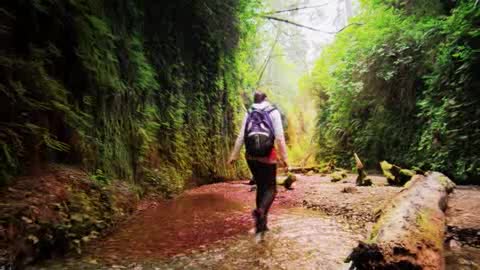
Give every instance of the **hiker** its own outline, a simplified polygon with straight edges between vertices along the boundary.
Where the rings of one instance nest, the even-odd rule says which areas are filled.
[[[267,216],[271,205],[276,195],[276,171],[278,158],[287,168],[287,157],[286,146],[280,112],[266,100],[267,96],[264,92],[256,91],[254,95],[254,103],[249,111],[245,116],[233,150],[227,163],[232,164],[238,159],[241,147],[245,142],[246,148],[246,156],[247,162],[257,186],[256,203],[256,209],[253,210],[252,215],[255,221],[256,235],[261,237],[267,229]],[[275,142],[278,147],[278,157],[275,147]]]

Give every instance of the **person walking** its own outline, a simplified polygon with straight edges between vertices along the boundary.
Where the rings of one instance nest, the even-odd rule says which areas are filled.
[[[285,139],[281,116],[277,108],[268,102],[266,94],[257,90],[254,95],[254,103],[248,112],[246,113],[233,150],[227,163],[232,164],[238,159],[242,145],[245,144],[246,148],[246,157],[249,168],[257,185],[256,202],[256,209],[252,210],[252,215],[255,221],[255,229],[257,240],[262,240],[264,233],[268,230],[267,223],[267,218],[269,210],[275,198],[277,192],[276,187],[276,177],[277,161],[282,162],[285,167],[288,168],[287,155]],[[278,152],[278,156],[275,146],[277,144]]]

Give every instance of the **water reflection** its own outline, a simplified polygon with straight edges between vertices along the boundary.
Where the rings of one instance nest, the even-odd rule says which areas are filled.
[[[248,206],[226,198],[222,194],[204,193],[202,194],[186,194],[174,200],[157,204],[141,212],[111,237],[95,248],[98,254],[108,262],[115,262],[120,259],[129,260],[140,260],[146,257],[162,257],[174,255],[180,252],[185,252],[197,247],[241,233],[246,233],[251,226],[251,218],[247,211]]]
[[[347,268],[343,261],[350,251],[363,236],[345,228],[334,220],[312,210],[296,207],[289,201],[300,201],[293,192],[281,191],[272,211],[269,223],[270,231],[266,234],[264,242],[256,243],[252,230],[253,224],[250,212],[254,203],[254,192],[248,192],[248,187],[241,185],[224,184],[200,188],[193,192],[187,193],[174,200],[149,205],[135,215],[131,220],[103,242],[98,242],[88,248],[89,254],[81,258],[71,258],[70,260],[49,265],[46,269],[205,269],[309,269],[338,270]]]
[[[244,269],[248,268],[257,269],[321,269],[330,270],[347,269],[348,265],[342,263],[344,259],[362,236],[346,230],[339,224],[315,212],[304,209],[289,209],[272,217],[271,231],[266,234],[265,241],[258,244],[254,241],[253,235],[242,235],[232,239],[218,243],[214,247],[189,255],[178,256],[173,259],[154,265],[159,269]]]

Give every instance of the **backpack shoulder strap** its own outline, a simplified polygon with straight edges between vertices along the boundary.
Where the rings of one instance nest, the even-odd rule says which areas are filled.
[[[277,110],[277,109],[275,105],[271,105],[266,108],[265,109],[266,112],[269,113],[274,112],[272,111]]]
[[[276,106],[274,105],[269,105],[269,106],[262,109],[258,109],[251,107],[248,111],[248,113],[250,113],[254,111],[260,111],[269,113],[269,114],[275,110],[277,110]]]

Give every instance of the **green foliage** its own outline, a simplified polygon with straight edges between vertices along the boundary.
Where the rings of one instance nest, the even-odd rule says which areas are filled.
[[[96,182],[97,183],[102,184],[104,185],[109,183],[110,181],[108,177],[104,174],[102,170],[98,169],[97,169],[95,173],[95,174],[90,175],[90,178]]]
[[[474,7],[473,3],[462,3],[443,24],[439,34],[446,38],[438,46],[436,54],[436,60],[433,65],[431,73],[426,76],[426,89],[418,102],[420,110],[419,117],[425,125],[420,134],[417,149],[419,165],[442,171],[458,180],[464,180],[476,178],[480,175],[480,160],[475,150],[480,148],[480,123],[478,119],[480,112],[479,108],[480,98],[478,91],[480,84],[480,80],[478,76],[480,52],[480,31],[479,27],[480,19],[480,12],[478,7]]]
[[[318,158],[322,160],[335,160],[342,166],[348,166],[352,163],[351,152],[359,152],[368,166],[373,167],[381,160],[386,159],[406,167],[419,166],[423,169],[433,169],[442,171],[461,182],[479,176],[480,160],[473,150],[480,147],[478,133],[478,96],[473,89],[478,89],[479,81],[474,75],[478,70],[478,38],[480,34],[478,27],[480,12],[470,1],[460,1],[448,16],[449,9],[442,2],[433,0],[415,4],[411,1],[391,1],[387,3],[376,1],[363,1],[362,12],[350,21],[361,25],[347,28],[338,35],[334,43],[324,50],[305,86],[318,95],[317,141],[319,146]]]
[[[239,79],[248,71],[246,67],[252,47],[246,40],[250,40],[258,24],[253,14],[260,3],[254,0],[206,0],[193,3],[189,1],[118,1],[102,0],[88,1],[78,0],[66,1],[51,0],[47,1],[16,1],[3,5],[0,10],[2,17],[0,56],[0,70],[4,75],[0,81],[2,115],[0,119],[0,183],[30,167],[50,162],[65,162],[81,165],[93,173],[92,178],[100,182],[116,178],[151,184],[168,193],[180,191],[190,179],[207,182],[224,177],[236,177],[244,168],[228,169],[224,164],[234,139],[241,108],[240,88],[249,83]]]

